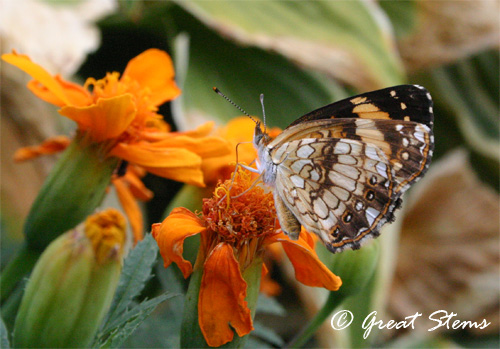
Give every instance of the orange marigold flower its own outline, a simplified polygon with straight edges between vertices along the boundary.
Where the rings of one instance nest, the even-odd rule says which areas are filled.
[[[205,340],[211,346],[219,346],[233,339],[232,327],[240,337],[249,333],[253,328],[251,313],[246,301],[247,284],[242,275],[254,260],[261,257],[266,247],[277,242],[281,243],[294,267],[297,280],[309,286],[323,287],[329,290],[338,290],[341,284],[340,278],[334,275],[319,259],[314,250],[314,244],[309,234],[304,232],[296,241],[290,240],[279,228],[272,194],[259,185],[252,186],[255,178],[248,172],[240,170],[233,181],[227,180],[216,187],[212,198],[204,199],[202,214],[199,216],[184,208],[176,208],[162,223],[154,224],[152,228],[153,235],[157,242],[166,268],[173,262],[177,264],[186,279],[193,271],[191,263],[183,258],[183,244],[186,237],[201,234],[201,244],[196,266],[203,266],[203,273],[198,301],[198,321]]]
[[[59,107],[60,114],[73,120],[78,124],[76,139],[85,144],[99,144],[104,157],[115,157],[142,168],[148,172],[167,178],[199,186],[204,186],[203,173],[201,169],[202,159],[224,155],[230,152],[229,143],[219,137],[208,136],[214,123],[208,123],[191,132],[169,132],[169,126],[157,112],[160,105],[177,97],[181,92],[174,80],[174,71],[171,59],[166,52],[156,49],[149,49],[130,61],[122,75],[116,72],[109,73],[102,79],[88,78],[83,86],[66,81],[59,76],[52,76],[42,67],[31,61],[29,57],[15,53],[1,55],[2,59],[31,75],[34,79],[28,83],[28,88],[38,97]],[[132,223],[136,237],[142,236],[142,222],[136,219],[141,215],[136,203],[129,201],[134,197],[133,193],[126,193],[131,186],[118,184],[117,188],[123,205],[128,208],[129,218],[136,217]],[[40,146],[21,149],[16,155],[16,159],[23,160],[64,149],[67,144],[59,139],[45,142]],[[115,180],[115,185],[123,181]]]

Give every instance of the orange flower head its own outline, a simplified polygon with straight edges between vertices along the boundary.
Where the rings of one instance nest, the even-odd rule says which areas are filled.
[[[341,286],[341,280],[330,271],[319,259],[314,250],[314,243],[309,234],[305,232],[294,242],[279,230],[272,193],[267,191],[258,184],[249,172],[240,169],[232,180],[227,180],[216,187],[212,198],[204,200],[202,214],[198,216],[184,208],[177,208],[161,223],[153,224],[152,233],[158,244],[166,268],[173,262],[177,264],[186,278],[194,271],[191,263],[183,258],[183,244],[186,237],[201,234],[201,243],[196,264],[196,271],[202,269],[202,275],[197,302],[199,326],[207,343],[211,346],[219,346],[233,339],[233,328],[240,337],[249,333],[253,328],[251,312],[247,303],[247,289],[258,293],[258,285],[247,284],[248,270],[258,271],[257,281],[266,270],[261,257],[266,247],[279,241],[294,266],[297,280],[307,285],[336,290]],[[255,270],[255,265],[263,267]]]
[[[229,143],[222,138],[209,136],[214,123],[207,123],[192,131],[182,132],[170,132],[170,127],[157,112],[160,105],[177,97],[181,92],[174,81],[175,73],[171,58],[167,53],[157,49],[149,49],[129,61],[122,75],[117,72],[107,73],[103,79],[88,78],[83,86],[65,80],[57,75],[53,76],[42,67],[31,61],[29,57],[15,53],[1,55],[2,59],[31,75],[33,79],[28,84],[28,88],[38,97],[59,107],[59,113],[77,123],[78,127],[74,140],[86,147],[96,147],[99,158],[106,159],[113,158],[122,160],[129,164],[128,168],[138,168],[159,176],[199,186],[205,185],[201,167],[203,159],[227,155],[230,151]],[[140,175],[135,175],[138,171],[134,170],[132,174],[123,180],[112,180],[120,192],[119,197],[132,223],[136,239],[142,237],[142,217],[137,204],[129,201],[137,198],[142,199],[152,197],[146,190],[136,190]],[[21,149],[15,157],[19,162],[44,154],[51,154],[63,149],[71,143],[66,139],[59,137],[45,141],[42,145]]]
[[[203,200],[203,218],[207,230],[217,233],[216,241],[224,242],[228,243],[237,248],[243,246],[251,239],[261,239],[276,233],[278,221],[276,219],[276,215],[273,197],[271,192],[266,192],[259,184],[250,190],[249,189],[255,180],[249,172],[243,171],[239,171],[235,180],[227,180],[216,187],[213,198]]]

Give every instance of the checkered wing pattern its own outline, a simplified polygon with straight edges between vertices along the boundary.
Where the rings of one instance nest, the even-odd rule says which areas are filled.
[[[254,141],[259,151],[259,160],[264,182],[273,187],[276,206],[281,227],[292,239],[298,237],[301,224],[307,230],[318,235],[330,251],[335,253],[347,248],[357,249],[365,239],[379,235],[381,225],[394,219],[394,211],[401,206],[401,195],[424,174],[429,165],[433,150],[432,119],[432,101],[427,91],[420,86],[404,85],[372,92],[334,103],[304,116],[293,123],[271,142],[266,134],[259,136],[260,126]]]

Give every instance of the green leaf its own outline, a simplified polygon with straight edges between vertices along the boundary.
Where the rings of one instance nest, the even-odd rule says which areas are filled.
[[[411,0],[404,1],[380,1],[379,4],[385,12],[389,18],[393,26],[396,36],[396,37],[400,38],[410,34],[415,27],[417,21],[416,20],[416,5],[415,1]]]
[[[125,260],[123,270],[116,293],[101,332],[107,332],[112,328],[116,327],[116,323],[122,321],[122,315],[131,304],[133,299],[138,296],[151,276],[152,267],[156,259],[158,247],[153,237],[148,233],[145,238],[137,244],[135,248],[131,251],[129,256]]]
[[[213,92],[212,87],[216,86],[249,113],[261,117],[262,109],[259,98],[262,92],[265,96],[266,113],[269,125],[285,127],[305,113],[347,96],[346,92],[335,82],[320,74],[302,70],[283,57],[254,47],[242,47],[220,37],[180,8],[175,7],[164,9],[162,18],[167,18],[166,31],[175,30],[183,35],[177,36],[175,58],[176,71],[179,68],[178,81],[184,93],[173,104],[176,124],[182,129],[188,129],[204,120],[216,120],[225,122],[243,114],[222,98]]]
[[[375,4],[357,0],[344,1],[203,1],[175,1],[180,6],[203,22],[223,35],[246,45],[251,45],[279,53],[293,61],[312,69],[323,72],[344,82],[363,89],[373,89],[401,83],[403,78],[402,66],[394,49],[390,30],[387,30],[387,23],[380,8]],[[231,60],[238,57],[232,55]]]
[[[272,315],[285,316],[286,314],[286,310],[275,298],[266,296],[267,295],[261,294],[260,293],[258,300],[256,311],[259,313],[271,314]]]
[[[178,348],[180,345],[180,329],[181,325],[184,301],[183,297],[177,297],[174,301],[166,302],[156,309],[137,329],[133,336],[131,336],[123,343],[122,347],[129,348],[147,347],[152,348]],[[174,293],[180,294],[184,292],[183,278],[181,272],[175,269],[171,266],[165,270],[162,262],[155,265],[155,276],[160,281],[163,290]]]
[[[472,151],[474,160],[472,164],[482,179],[499,190],[498,174],[500,151],[500,121],[498,117],[500,113],[498,96],[500,92],[498,78],[500,74],[499,51],[488,51],[448,66],[439,67],[413,77],[413,81],[422,84],[430,91],[435,103],[435,125],[436,155],[439,155],[458,146],[463,146],[463,142]]]
[[[97,346],[101,348],[118,348],[154,310],[159,304],[175,295],[176,294],[166,293],[150,300],[144,301],[125,313],[120,320],[114,323],[110,331],[109,335],[102,336],[99,338],[106,338],[105,342],[98,341]]]
[[[0,347],[6,349],[10,348],[9,340],[8,331],[6,327],[2,318],[0,316]]]
[[[252,336],[255,336],[277,347],[281,347],[285,344],[282,338],[274,331],[258,322],[254,322],[254,331],[252,332]]]

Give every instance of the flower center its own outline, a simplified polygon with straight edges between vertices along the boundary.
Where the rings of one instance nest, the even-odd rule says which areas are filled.
[[[248,244],[250,240],[263,238],[270,234],[274,234],[279,226],[276,217],[273,196],[271,192],[267,192],[257,183],[255,185],[250,172],[239,170],[234,181],[228,180],[218,185],[212,198],[203,200],[203,219],[207,228],[218,235],[218,240],[227,242],[238,248],[245,244]]]

